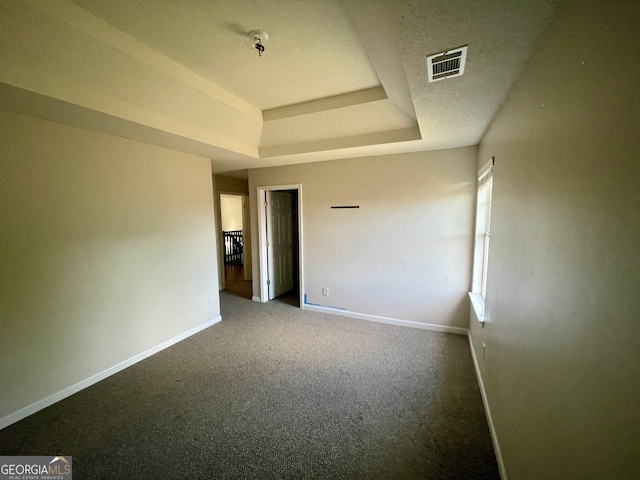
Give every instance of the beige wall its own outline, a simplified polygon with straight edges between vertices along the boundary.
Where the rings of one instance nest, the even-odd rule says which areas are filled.
[[[219,316],[210,160],[98,133],[0,111],[0,220],[0,419],[28,405],[56,393]]]
[[[249,176],[252,216],[252,231],[257,232],[256,187],[289,184],[302,184],[304,268],[304,284],[307,302],[343,308],[353,312],[397,319],[455,327],[468,328],[467,292],[470,287],[470,268],[475,180],[476,148],[470,147],[450,150],[354,159],[251,170]],[[254,296],[260,296],[258,262],[254,262]],[[331,205],[360,205],[359,209],[331,209]],[[321,296],[323,286],[329,288],[329,296]],[[255,233],[252,244],[258,245]]]
[[[248,179],[242,179],[220,175],[213,175],[214,183],[214,187],[217,192],[222,193],[232,193],[243,194],[248,195]]]
[[[243,210],[243,196],[224,194],[220,196],[221,210],[221,226],[223,231],[229,231],[242,230],[243,228],[242,224]]]
[[[628,55],[640,51],[640,9],[636,1],[586,2],[568,2],[480,145],[480,163],[495,155],[493,220],[488,285],[489,322],[483,330],[477,322],[471,324],[472,336],[509,480],[630,479],[640,476],[640,418],[638,414],[640,402],[640,124],[639,63]],[[482,359],[482,342],[486,343],[486,357]]]

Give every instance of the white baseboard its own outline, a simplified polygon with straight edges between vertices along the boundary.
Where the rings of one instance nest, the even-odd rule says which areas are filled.
[[[256,302],[261,303],[261,298],[256,296],[252,296],[252,301]]]
[[[478,362],[473,345],[471,333],[469,330],[468,335],[470,348],[474,366],[480,389],[482,399],[486,414],[487,419],[499,469],[499,472],[502,480],[507,480],[507,476],[495,428],[493,422],[490,408]]]
[[[27,417],[104,379],[127,368],[132,365],[153,355],[223,320],[221,316],[217,315],[206,322],[176,336],[103,371],[62,390],[50,396],[33,403],[0,419],[0,430]]]
[[[308,304],[304,304],[302,309],[306,310],[342,316],[346,317],[383,323],[404,326],[442,332],[458,334],[463,335],[467,335],[467,329],[458,327],[453,327],[398,319],[355,312],[347,310]]]

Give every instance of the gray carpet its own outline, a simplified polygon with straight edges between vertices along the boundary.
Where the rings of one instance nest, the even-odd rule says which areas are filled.
[[[304,311],[278,300],[261,305],[222,291],[222,322],[0,432],[0,455],[73,455],[74,479],[383,479],[500,479],[466,337],[394,326]]]

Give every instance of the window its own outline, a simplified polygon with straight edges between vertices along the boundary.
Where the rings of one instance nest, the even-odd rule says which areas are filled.
[[[478,175],[478,191],[476,217],[475,242],[472,293],[480,294],[484,300],[486,296],[487,273],[490,238],[491,209],[492,197],[493,173],[493,156],[491,161],[481,168]]]

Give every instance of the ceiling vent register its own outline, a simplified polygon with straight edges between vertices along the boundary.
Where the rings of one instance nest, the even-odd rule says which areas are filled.
[[[467,46],[439,53],[427,57],[428,81],[433,82],[462,75],[464,71],[467,53]]]

